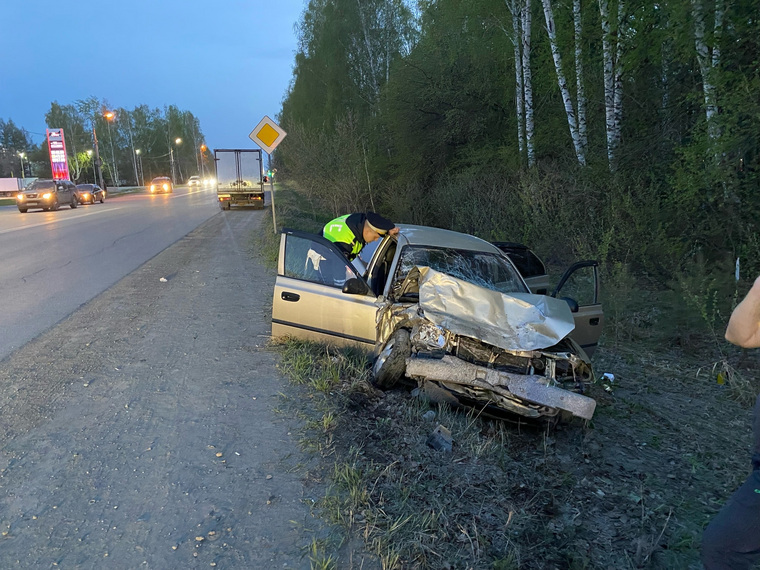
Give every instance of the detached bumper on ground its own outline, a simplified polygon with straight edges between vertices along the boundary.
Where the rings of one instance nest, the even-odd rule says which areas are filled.
[[[410,377],[477,388],[508,396],[512,396],[531,403],[565,411],[584,419],[591,420],[597,403],[592,398],[554,386],[546,385],[546,377],[535,375],[522,375],[491,369],[466,362],[447,354],[442,359],[411,357],[406,360],[406,374]]]

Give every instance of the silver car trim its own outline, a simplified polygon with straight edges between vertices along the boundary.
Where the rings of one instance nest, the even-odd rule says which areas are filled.
[[[326,335],[371,345],[374,347],[375,343],[375,339],[367,339],[350,335],[335,332],[315,327],[311,327],[300,324],[273,318],[271,323],[286,326],[293,328]]]

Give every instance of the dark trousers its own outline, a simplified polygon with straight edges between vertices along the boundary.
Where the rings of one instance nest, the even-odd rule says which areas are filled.
[[[760,560],[760,470],[754,470],[746,481],[734,494],[710,523],[703,533],[701,558],[706,570],[736,570],[749,569]]]

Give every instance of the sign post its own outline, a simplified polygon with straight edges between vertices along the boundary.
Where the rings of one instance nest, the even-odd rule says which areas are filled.
[[[264,117],[253,130],[248,137],[258,145],[267,153],[268,159],[267,163],[271,164],[271,154],[287,134],[283,129],[267,116]],[[271,202],[272,206],[273,222],[274,232],[277,233],[274,192],[274,185],[272,177],[269,177]]]
[[[69,180],[69,170],[65,145],[63,129],[46,129],[46,134],[51,164],[52,176],[54,180]]]

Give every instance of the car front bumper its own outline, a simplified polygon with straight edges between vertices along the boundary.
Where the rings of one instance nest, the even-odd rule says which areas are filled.
[[[448,354],[439,359],[412,356],[406,359],[406,375],[413,378],[457,385],[478,390],[482,393],[491,393],[511,399],[515,398],[529,403],[565,411],[587,420],[592,419],[596,405],[595,399],[548,384],[544,376],[515,374],[469,363]],[[493,403],[498,406],[497,401]]]

